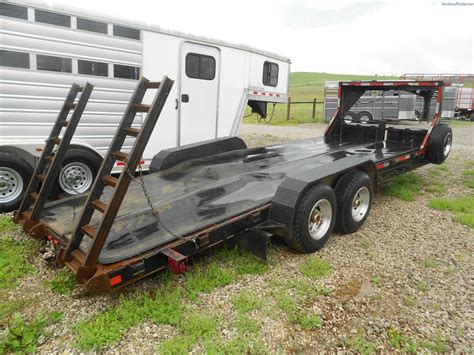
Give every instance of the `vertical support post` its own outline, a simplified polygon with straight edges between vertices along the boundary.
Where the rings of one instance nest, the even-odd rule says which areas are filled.
[[[291,109],[290,110],[291,104],[291,97],[288,97],[287,110],[287,115],[286,119],[288,120],[290,119],[290,115]]]
[[[312,116],[313,121],[315,118],[316,112],[316,108],[317,98],[313,98]]]

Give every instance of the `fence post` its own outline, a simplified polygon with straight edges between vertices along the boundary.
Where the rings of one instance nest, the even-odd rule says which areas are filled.
[[[315,118],[316,110],[316,106],[317,98],[313,98],[313,101],[312,116],[313,121]]]
[[[286,119],[289,120],[290,118],[290,113],[291,101],[291,97],[288,97],[287,110],[287,115]]]

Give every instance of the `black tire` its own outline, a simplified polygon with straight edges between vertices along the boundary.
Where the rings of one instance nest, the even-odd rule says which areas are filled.
[[[15,177],[15,175],[11,175],[13,170],[17,174],[19,179],[21,178],[21,189],[14,179],[12,184],[16,186],[8,185],[3,179],[0,189],[0,213],[10,212],[18,208],[21,202],[34,170],[32,166],[21,155],[10,152],[0,151],[0,174],[4,179],[8,178],[11,179]],[[15,193],[15,188],[20,190]],[[11,199],[9,200],[8,194],[10,194]],[[12,190],[9,189],[11,186]]]
[[[420,111],[416,110],[414,111],[415,115],[415,117],[418,121],[419,120],[421,119],[421,115]]]
[[[452,131],[450,127],[445,124],[437,124],[432,130],[429,139],[427,147],[427,153],[426,157],[428,161],[434,164],[442,164],[446,159],[449,155],[452,145]]]
[[[360,229],[368,217],[372,205],[373,193],[373,184],[371,179],[366,172],[356,170],[347,173],[338,180],[335,190],[337,201],[338,210],[336,219],[335,230],[340,233],[347,234],[353,233]],[[363,217],[360,219],[354,219],[353,213],[354,209],[354,200],[357,194],[359,195],[358,218]],[[363,203],[367,196],[366,193],[368,193],[368,205]],[[365,205],[367,209],[363,209]]]
[[[354,112],[350,111],[349,111],[344,114],[344,121],[347,122],[357,122],[357,116]]]
[[[474,113],[471,113],[470,117],[470,121],[473,122],[474,122]]]
[[[322,248],[327,241],[332,232],[334,227],[337,208],[336,207],[336,197],[333,189],[327,185],[322,183],[318,183],[308,190],[297,207],[291,239],[287,240],[287,244],[294,249],[303,253],[312,253]],[[315,206],[322,201],[325,205],[328,201],[328,204],[326,210],[331,212],[330,220],[325,228],[321,229],[322,235],[316,239],[311,236],[309,228],[309,220]]]
[[[373,119],[373,117],[371,113],[367,111],[361,111],[357,116],[357,120],[360,122],[364,123],[368,123],[372,121]],[[364,118],[367,117],[367,119]]]
[[[102,158],[97,154],[89,149],[79,146],[72,146],[67,151],[65,155],[60,173],[63,176],[58,176],[55,183],[52,193],[53,197],[67,196],[88,191],[91,187],[102,162]],[[77,184],[73,185],[72,182],[68,184],[65,182],[68,170],[70,172],[73,166],[78,166],[78,169],[82,167],[84,171],[84,174],[78,174],[78,178],[84,176],[82,181],[79,180]],[[89,175],[90,172],[92,176]]]

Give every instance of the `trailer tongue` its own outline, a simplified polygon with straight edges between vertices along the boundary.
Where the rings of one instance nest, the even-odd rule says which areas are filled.
[[[78,282],[84,282],[90,292],[100,292],[123,286],[168,266],[175,272],[184,272],[187,258],[222,241],[233,242],[264,257],[268,237],[277,234],[286,239],[290,245],[303,252],[311,252],[322,247],[335,226],[340,232],[349,233],[359,229],[369,214],[374,191],[378,184],[394,176],[430,162],[442,163],[449,153],[452,136],[450,129],[439,123],[439,114],[434,118],[431,130],[385,127],[384,121],[374,125],[348,124],[341,118],[355,99],[371,86],[358,83],[340,83],[340,106],[323,137],[268,147],[250,148],[232,138],[176,149],[162,155],[161,170],[147,175],[134,176],[147,139],[143,132],[152,132],[173,82],[165,77],[152,105],[146,108],[149,113],[142,129],[132,128],[133,113],[144,106],[140,104],[142,92],[149,82],[142,78],[90,192],[38,206],[38,201],[45,200],[43,187],[33,207],[40,211],[36,215],[20,210],[14,215],[28,233],[37,237],[54,239],[60,247],[58,259],[76,273]],[[430,99],[442,87],[442,83],[434,82],[415,83],[391,82],[391,87],[418,92]],[[122,135],[130,133],[132,129],[137,138],[130,154],[120,152]],[[124,170],[118,178],[109,175],[111,167],[117,159],[125,162]],[[389,86],[377,84],[377,90]]]

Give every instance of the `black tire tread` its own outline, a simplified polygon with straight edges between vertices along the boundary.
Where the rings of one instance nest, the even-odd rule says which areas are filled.
[[[369,179],[371,182],[370,176],[366,172],[358,170],[353,170],[343,175],[337,182],[335,190],[337,201],[338,208],[338,212],[336,217],[336,221],[335,230],[340,233],[347,234],[355,232],[346,222],[346,213],[348,213],[347,208],[348,202],[352,203],[353,196],[347,196],[346,192],[352,190],[353,186],[359,185],[362,180]],[[370,205],[366,215],[360,224],[362,225],[367,217],[370,211]],[[369,188],[371,196],[371,202],[372,204],[373,192],[373,188]]]
[[[438,124],[432,129],[427,148],[427,160],[434,164],[439,164],[443,163],[446,158],[443,153],[444,148],[443,143],[444,145],[444,140],[447,134],[452,132],[451,128],[445,124]]]

